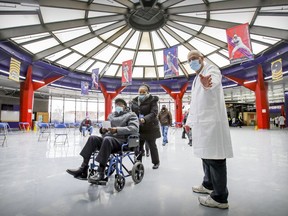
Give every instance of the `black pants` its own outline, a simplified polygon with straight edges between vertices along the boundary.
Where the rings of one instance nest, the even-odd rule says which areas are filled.
[[[99,149],[99,152],[96,158],[96,161],[105,166],[107,162],[111,153],[115,153],[121,150],[121,143],[116,139],[112,137],[108,137],[90,136],[85,145],[80,153],[80,154],[84,159],[84,161],[89,161],[93,152],[94,152]]]
[[[206,159],[202,159],[204,174],[204,176],[202,185],[206,188],[212,190],[211,197],[216,201],[222,203],[227,203],[228,201],[227,177],[226,159],[218,160]]]
[[[139,150],[140,152],[136,154],[138,155],[137,158],[138,160],[142,161],[142,153],[144,153],[144,146],[146,140],[146,143],[149,147],[151,156],[151,159],[153,164],[157,164],[160,163],[159,158],[158,149],[156,143],[156,139],[147,140],[141,139],[140,137],[140,146]]]

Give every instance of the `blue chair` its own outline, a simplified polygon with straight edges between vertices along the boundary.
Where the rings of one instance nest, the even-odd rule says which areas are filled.
[[[38,141],[43,140],[47,141],[51,135],[51,131],[50,124],[48,123],[39,123],[37,124],[39,132]]]
[[[8,130],[7,123],[0,123],[0,141],[2,144],[2,148],[3,146],[4,148],[5,142],[7,147],[7,142]]]
[[[65,145],[67,141],[67,144],[69,144],[68,141],[68,134],[67,127],[65,123],[61,123],[59,124],[55,124],[54,127],[54,137],[55,135],[54,145],[59,144],[63,144]],[[58,141],[56,140],[60,137],[64,137],[64,141],[62,140]]]

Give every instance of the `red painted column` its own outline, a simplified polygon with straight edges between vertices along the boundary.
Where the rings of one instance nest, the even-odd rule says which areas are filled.
[[[30,125],[30,129],[32,126],[32,114],[33,110],[34,94],[32,79],[32,67],[31,64],[28,68],[26,78],[26,80],[20,84],[20,122],[28,122]]]
[[[100,82],[100,87],[105,99],[105,120],[107,120],[108,116],[112,111],[112,101],[125,87],[126,89],[126,86],[122,86],[114,92],[112,93],[107,92],[107,91],[104,85]]]
[[[175,111],[175,122],[180,123],[182,122],[182,99],[186,91],[188,86],[188,82],[181,87],[180,92],[174,93],[176,92],[174,92],[166,86],[162,85],[160,86],[174,99]],[[176,124],[177,127],[181,127],[181,124]]]
[[[261,64],[260,66],[259,64],[257,69],[258,73],[258,78],[255,91],[256,100],[256,104],[257,120],[258,129],[268,129],[270,128],[269,119],[269,104],[267,96],[267,85],[265,85],[264,80],[262,68]]]
[[[32,81],[32,65],[30,65],[27,70],[26,77],[25,81],[20,84],[20,122],[28,122],[30,125],[30,129],[32,126],[32,118],[34,99],[34,91],[43,87],[63,77],[64,76],[58,76],[47,78],[43,80],[43,83],[37,83]]]

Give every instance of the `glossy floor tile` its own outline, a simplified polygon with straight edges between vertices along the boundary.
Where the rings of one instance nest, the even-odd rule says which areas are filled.
[[[161,139],[157,140],[161,163],[159,170],[153,170],[150,156],[142,159],[145,167],[145,174],[141,183],[135,185],[131,177],[126,178],[126,184],[122,192],[116,192],[114,188],[114,177],[111,177],[107,185],[103,186],[90,185],[88,182],[75,179],[64,171],[68,168],[76,168],[83,162],[79,154],[88,137],[81,137],[78,131],[69,131],[69,146],[58,144],[54,146],[54,135],[47,141],[38,141],[38,132],[15,132],[9,133],[8,146],[0,148],[0,216],[46,216],[51,215],[62,216],[66,215],[73,216],[96,215],[151,216],[156,215],[164,216],[171,215],[216,216],[220,215],[243,216],[266,216],[270,215],[283,216],[288,216],[288,130],[255,130],[249,126],[241,128],[231,128],[231,133],[235,158],[227,160],[228,176],[229,201],[230,209],[224,210],[209,208],[199,205],[198,200],[198,194],[193,193],[191,187],[201,183],[203,176],[201,160],[193,155],[193,148],[187,145],[188,140],[181,139],[181,129],[169,129],[169,142],[167,146],[161,146]]]

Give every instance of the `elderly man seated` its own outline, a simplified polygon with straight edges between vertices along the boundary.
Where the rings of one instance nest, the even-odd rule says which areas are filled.
[[[107,128],[100,127],[100,132],[102,136],[90,136],[85,145],[80,153],[83,158],[83,161],[79,169],[67,169],[67,172],[72,175],[76,178],[83,180],[87,179],[88,166],[92,153],[99,150],[96,160],[99,164],[97,171],[94,175],[89,178],[89,182],[94,183],[104,179],[104,171],[109,158],[110,154],[117,152],[121,150],[121,145],[127,142],[128,135],[133,135],[138,134],[139,130],[139,123],[137,115],[133,112],[127,109],[127,104],[124,99],[119,98],[115,100],[115,111],[108,116],[108,120],[111,124],[111,127]]]
[[[82,136],[86,136],[86,131],[88,130],[90,136],[93,132],[93,128],[92,123],[89,117],[90,116],[86,116],[86,118],[81,122],[79,130],[80,130],[80,132],[84,135]]]

